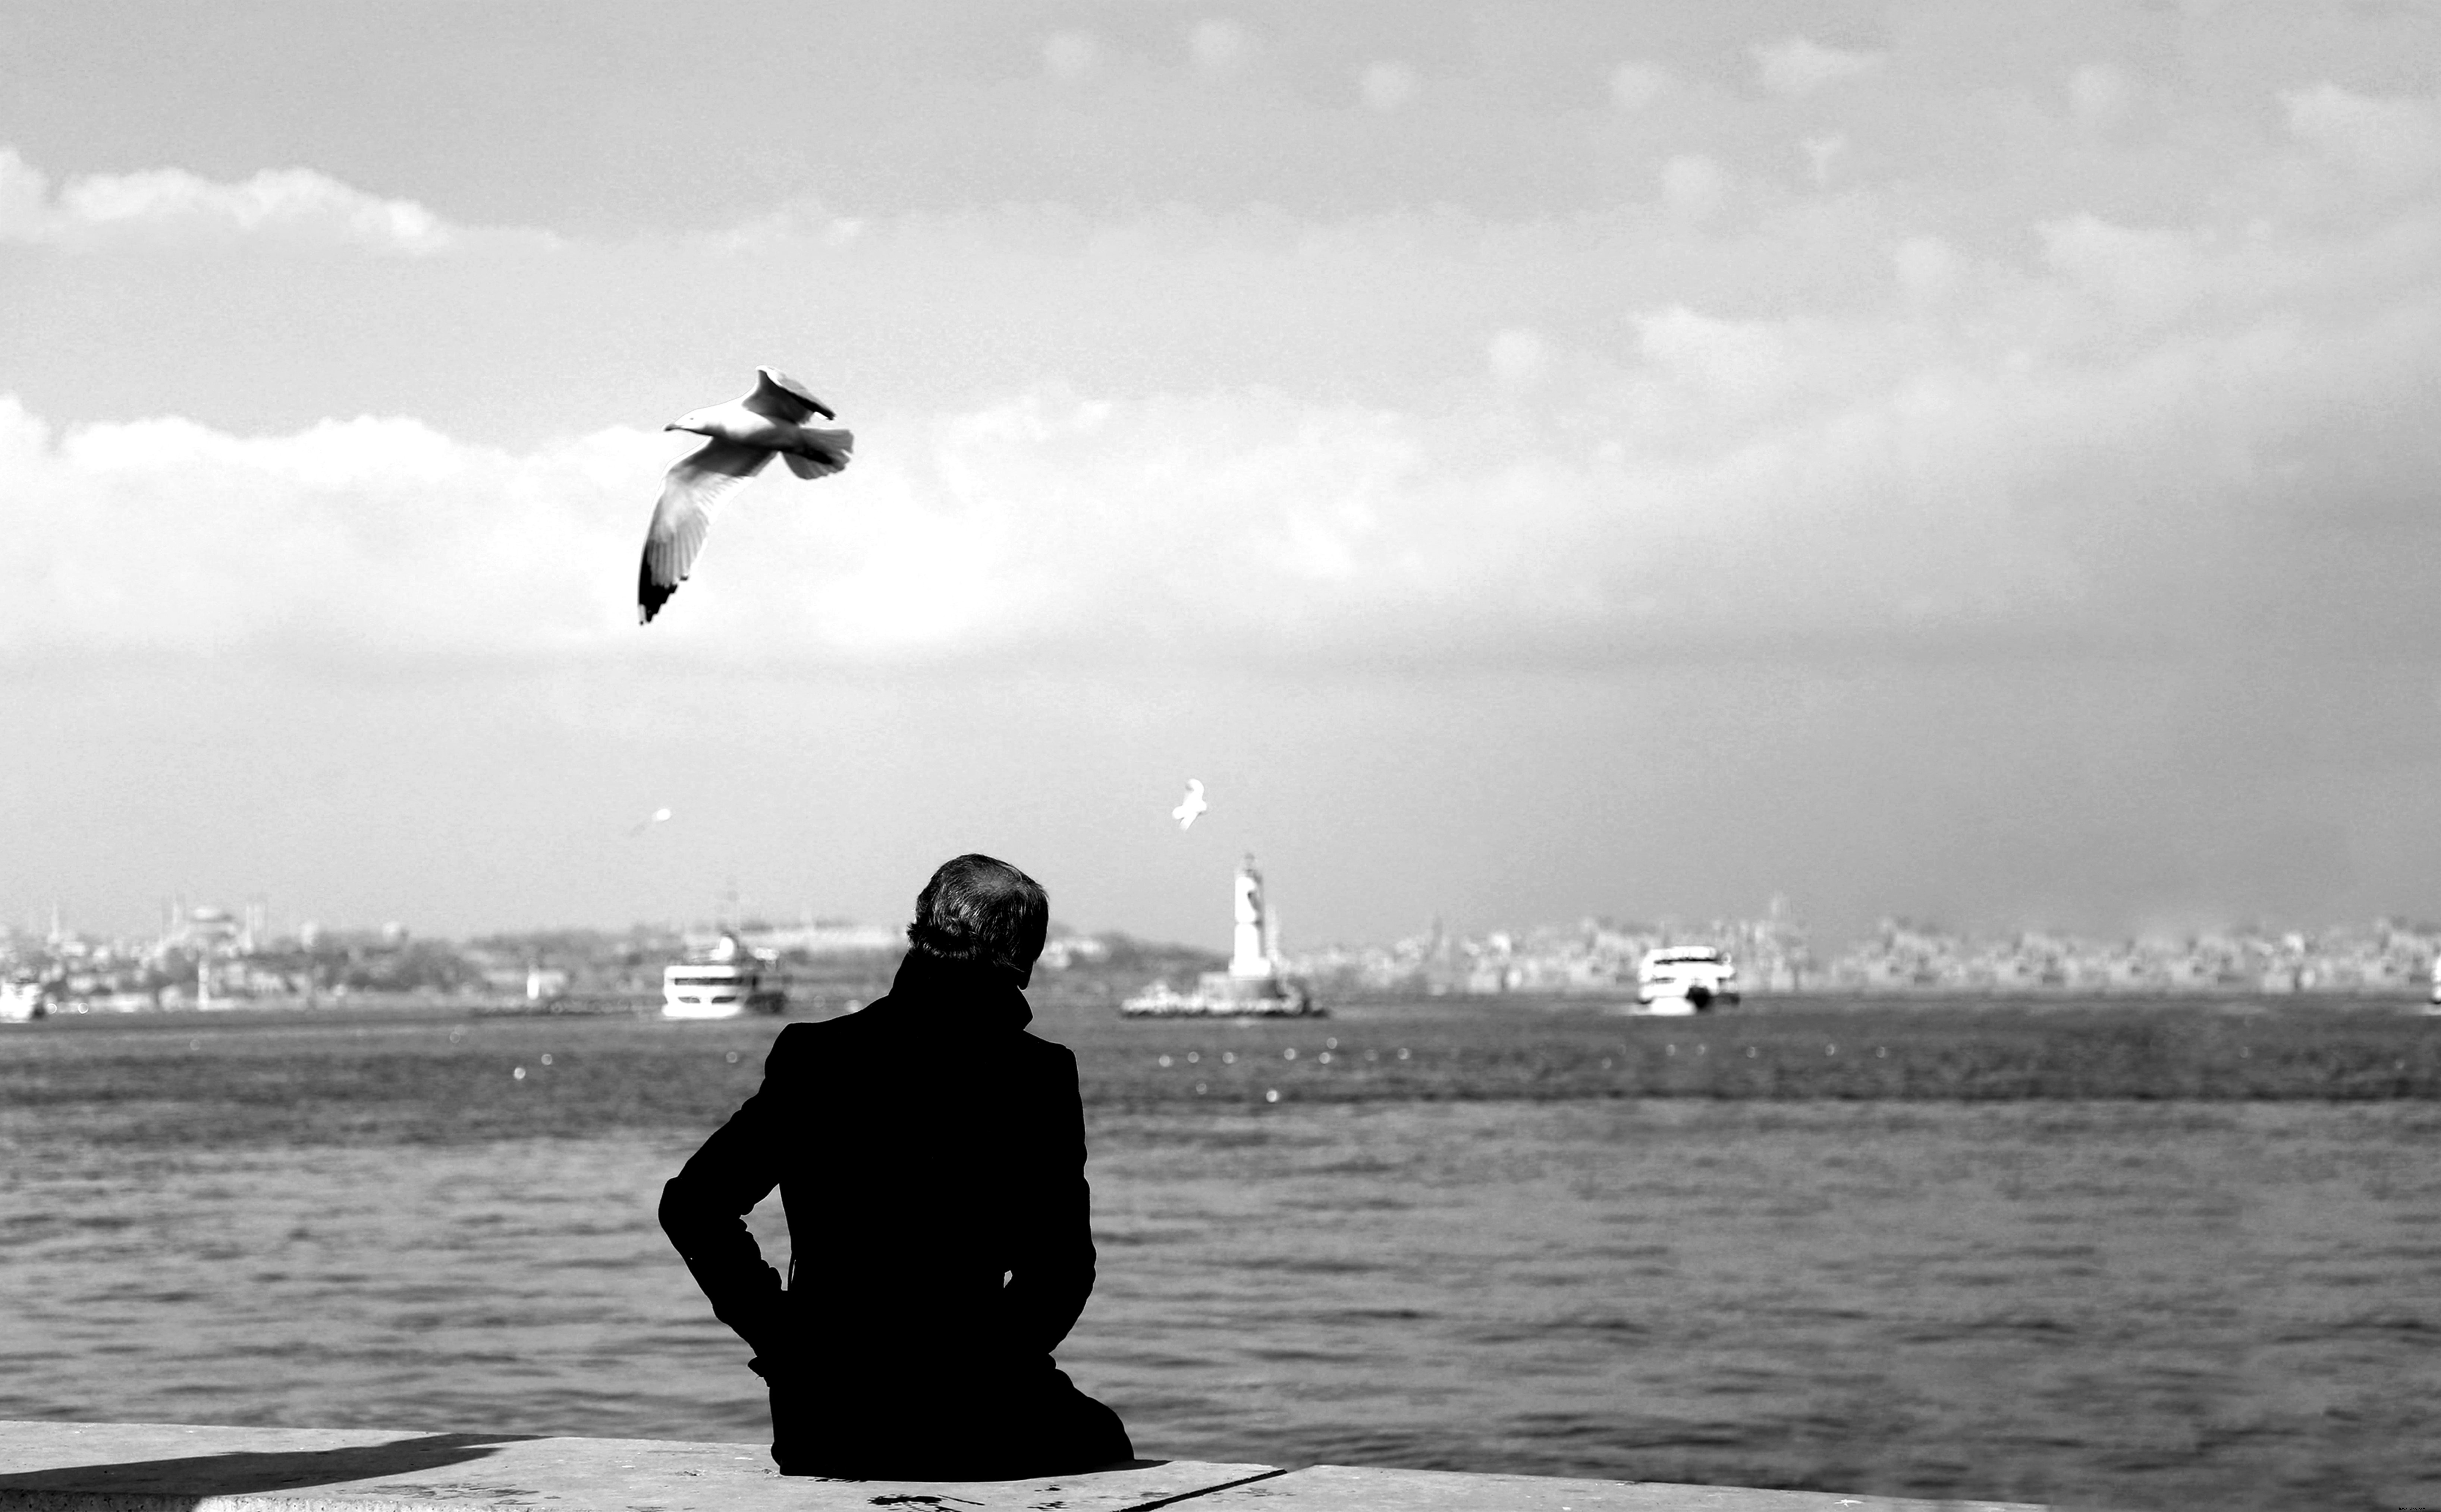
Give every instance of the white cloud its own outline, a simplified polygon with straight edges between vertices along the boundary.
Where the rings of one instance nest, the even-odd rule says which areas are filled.
[[[1939,302],[1954,291],[1962,273],[1962,260],[1956,250],[1939,237],[1921,235],[1904,239],[1893,251],[1893,265],[1904,296],[1913,304],[1927,305]]]
[[[1625,110],[1640,110],[1661,98],[1673,84],[1669,71],[1657,63],[1632,61],[1618,64],[1608,77],[1609,95],[1615,105]]]
[[[2096,133],[2107,131],[2123,120],[2134,98],[2132,87],[2124,71],[2109,64],[2087,63],[2073,70],[2069,79],[2067,91],[2071,117],[2081,129]]]
[[[635,625],[631,591],[642,521],[675,439],[624,428],[516,449],[472,444],[408,419],[333,421],[289,435],[243,437],[175,418],[53,431],[13,401],[0,403],[0,528],[20,547],[0,560],[0,662],[112,654],[352,659],[633,657],[711,666],[1022,659],[1044,667],[1264,657],[1315,666],[1384,658],[1577,660],[1853,646],[1938,649],[1978,637],[2042,643],[2208,639],[2238,623],[2345,639],[2390,612],[2379,579],[2343,556],[2361,538],[2390,561],[2434,545],[2421,523],[2352,535],[2351,499],[2399,510],[2441,487],[2417,428],[2441,364],[2441,296],[2432,280],[2340,311],[2352,273],[2311,245],[2287,248],[2289,273],[2266,275],[2259,249],[2083,217],[2045,225],[2048,269],[1994,290],[1933,236],[1898,243],[1894,262],[1910,300],[1847,319],[1725,315],[1673,303],[1636,315],[1633,345],[1610,361],[1510,325],[1472,349],[1509,403],[1358,405],[1257,387],[1093,396],[1046,383],[962,407],[860,418],[857,465],[817,484],[772,474],[731,505],[691,581],[652,627]],[[2285,545],[2309,521],[2324,575],[2299,574]],[[2060,319],[2058,307],[2091,307],[2106,345]],[[2332,280],[2310,300],[2293,297],[2290,277]]]
[[[378,198],[309,169],[266,170],[236,184],[215,182],[180,169],[158,169],[122,174],[93,174],[71,179],[52,195],[47,176],[9,148],[0,148],[0,240],[74,247],[151,244],[181,246],[202,242],[261,239],[303,244],[352,245],[383,252],[418,255],[446,250],[460,233],[428,209],[411,201]]]
[[[1662,169],[1660,176],[1663,203],[1673,217],[1686,224],[1698,224],[1717,214],[1725,202],[1728,187],[1727,175],[1715,160],[1701,154],[1682,154],[1667,160]]]
[[[1252,49],[1252,38],[1246,27],[1232,19],[1203,19],[1192,27],[1189,36],[1190,52],[1197,69],[1207,76],[1220,77],[1233,72],[1242,65]]]
[[[695,239],[702,244],[729,254],[764,255],[800,249],[836,251],[851,245],[864,234],[870,223],[863,218],[834,214],[817,203],[805,202],[787,206],[716,231],[701,233]]]
[[[2326,81],[2311,88],[2287,91],[2280,95],[2290,131],[2301,139],[2350,167],[2374,186],[2389,192],[2413,188],[2441,170],[2441,108],[2432,99],[2367,98]]]
[[[51,215],[47,175],[27,163],[13,148],[0,147],[0,240],[34,240],[39,234]]]
[[[1751,49],[1763,86],[1771,93],[1785,97],[1800,96],[1873,68],[1882,61],[1881,53],[1845,50],[1817,44],[1802,36],[1793,36],[1776,44],[1759,45]]]
[[[1102,45],[1094,33],[1078,30],[1055,33],[1043,44],[1042,56],[1045,69],[1055,78],[1064,81],[1076,81],[1091,76],[1099,68],[1102,59]]]
[[[1421,85],[1420,78],[1412,66],[1402,62],[1384,61],[1371,63],[1363,70],[1359,79],[1360,97],[1368,108],[1385,114],[1397,111],[1411,102],[1419,95]]]
[[[1799,145],[1808,163],[1812,181],[1818,187],[1827,186],[1835,161],[1846,153],[1850,146],[1849,139],[1844,133],[1831,133],[1805,137]]]
[[[2192,237],[2177,231],[2121,227],[2087,213],[2038,225],[2046,261],[2084,291],[2107,300],[2119,319],[2139,326],[2150,326],[2175,317],[2207,293],[2205,266]]]
[[[1506,388],[1524,388],[1529,387],[1543,376],[1549,359],[1548,345],[1539,333],[1527,328],[1511,327],[1496,332],[1487,346],[1487,363],[1494,381]]]
[[[847,223],[809,207],[720,247],[679,237],[653,244],[654,282],[622,282],[630,247],[584,247],[548,260],[551,276],[596,277],[625,299],[723,280],[705,350],[769,335],[768,310],[817,284],[829,308],[790,332],[904,362],[891,399],[859,415],[857,466],[816,485],[775,475],[746,491],[660,623],[636,627],[630,596],[641,524],[674,439],[627,430],[486,447],[412,419],[335,421],[293,434],[240,435],[178,418],[52,431],[15,405],[0,411],[0,525],[20,547],[0,558],[0,661],[88,652],[415,657],[650,656],[708,663],[1037,657],[1043,663],[1213,655],[1223,646],[1326,665],[1378,656],[1441,654],[1537,660],[1851,641],[1928,646],[1972,634],[2208,636],[2213,617],[2341,638],[2384,588],[2346,560],[2315,581],[2288,572],[2294,537],[2343,552],[2349,529],[2288,531],[2314,510],[2396,512],[2391,563],[2433,545],[2417,511],[2440,490],[2424,419],[2441,365],[2441,205],[2376,203],[2311,235],[2282,208],[2304,152],[2284,146],[2189,222],[2142,227],[2078,211],[2007,222],[1925,192],[1844,194],[1836,216],[1757,191],[1722,230],[1733,181],[1709,156],[1673,158],[1652,207],[1505,223],[1452,207],[1317,222],[1284,210],[1164,210],[1108,220],[1059,206]],[[2298,136],[2346,160],[2396,164],[2418,117],[2325,89],[2291,100]],[[0,176],[0,215],[113,223],[106,195],[55,196],[11,157]],[[632,358],[631,335],[569,363],[590,383]],[[1844,280],[1839,316],[1810,315],[1822,268]]]
[[[614,456],[644,459],[651,437],[614,437],[515,457],[455,441],[409,420],[330,422],[291,437],[236,438],[177,418],[81,428],[56,440],[13,400],[0,400],[0,471],[6,471],[10,529],[41,535],[43,547],[0,569],[12,606],[0,612],[0,657],[59,650],[201,653],[268,649],[326,656],[525,655],[579,639],[618,606],[608,585],[586,582],[579,561],[606,545]]]

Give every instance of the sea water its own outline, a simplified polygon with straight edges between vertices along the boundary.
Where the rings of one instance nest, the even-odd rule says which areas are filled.
[[[2428,1101],[1619,1097],[1578,1076],[1743,1053],[1731,1021],[1626,1028],[1587,1016],[1371,1019],[1269,1026],[1049,1023],[1084,1059],[1100,1283],[1060,1362],[1121,1415],[1148,1457],[1367,1464],[2154,1507],[2441,1506],[2441,1107]],[[0,1044],[0,1416],[425,1428],[755,1440],[768,1430],[758,1385],[653,1222],[660,1184],[755,1082],[774,1024],[344,1017],[241,1023],[194,1018],[23,1026]],[[1830,1060],[1907,1030],[1819,1019],[1785,1042]],[[830,1233],[823,1245],[957,1243],[957,1235]],[[753,1219],[775,1259],[788,1244],[769,1202]],[[909,1066],[907,1117],[923,1117],[922,1067]],[[1519,1081],[1483,1066],[1562,1068]]]

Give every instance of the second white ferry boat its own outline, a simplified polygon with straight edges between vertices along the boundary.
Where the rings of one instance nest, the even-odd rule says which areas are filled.
[[[715,944],[664,968],[662,1017],[677,1019],[719,1019],[753,1013],[781,1014],[787,1001],[776,970],[776,953],[744,948],[733,934],[724,932]]]
[[[1737,1002],[1736,968],[1718,946],[1691,945],[1665,946],[1646,952],[1639,964],[1636,1013],[1657,1016],[1686,1016]]]

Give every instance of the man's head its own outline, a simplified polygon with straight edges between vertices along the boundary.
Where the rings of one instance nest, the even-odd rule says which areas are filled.
[[[943,960],[993,963],[1013,971],[1023,986],[1044,945],[1048,921],[1047,894],[1039,883],[1010,864],[975,853],[955,857],[938,868],[917,897],[914,921],[907,931],[914,949]]]

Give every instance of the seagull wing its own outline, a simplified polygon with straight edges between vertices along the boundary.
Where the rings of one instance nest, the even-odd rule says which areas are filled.
[[[767,418],[802,425],[816,413],[826,419],[836,419],[835,413],[804,385],[782,371],[768,367],[758,369],[758,379],[754,390],[739,402],[747,408]]]
[[[709,531],[713,508],[761,470],[773,455],[770,450],[714,440],[681,458],[669,468],[650,523],[640,567],[639,590],[641,622],[649,622],[688,574]]]

